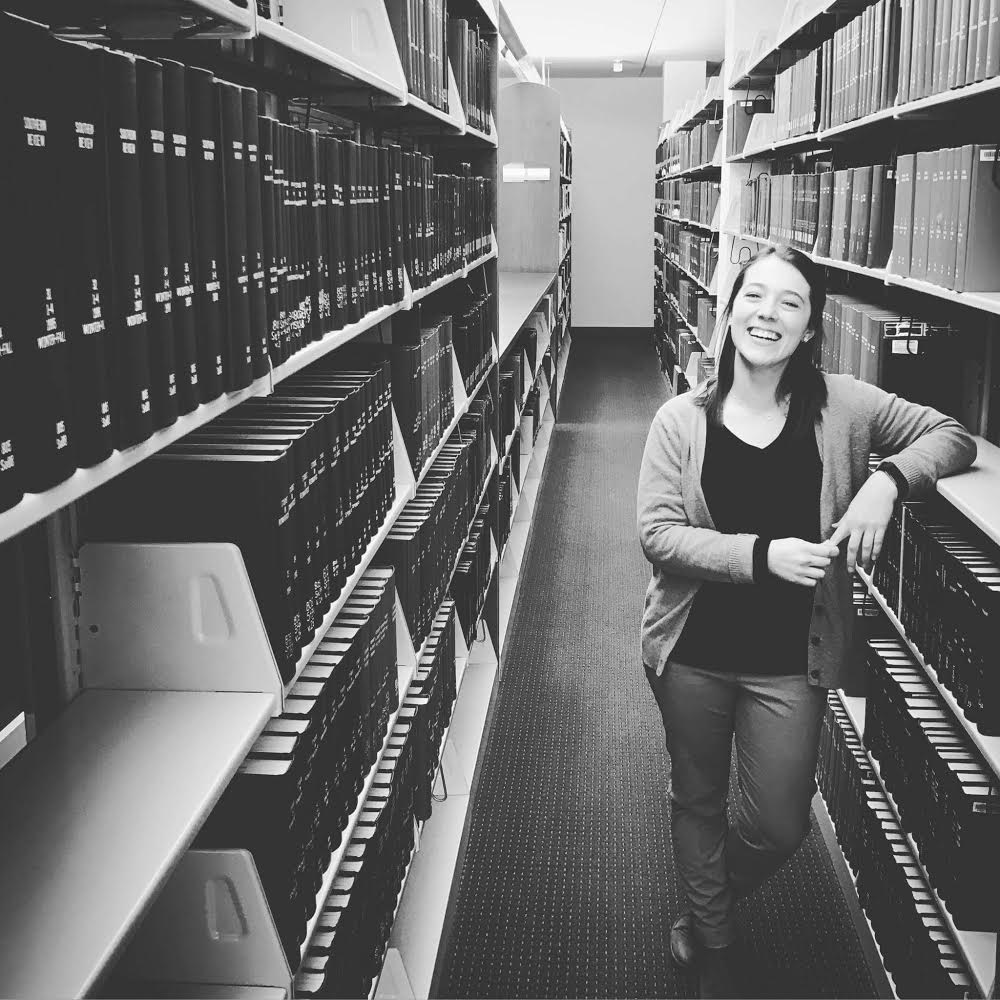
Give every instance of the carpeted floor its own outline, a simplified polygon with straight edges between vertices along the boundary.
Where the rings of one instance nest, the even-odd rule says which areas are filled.
[[[696,995],[696,981],[672,967],[666,945],[671,915],[679,911],[678,885],[672,862],[666,795],[669,764],[660,721],[639,660],[639,622],[649,570],[636,540],[634,493],[648,425],[668,393],[647,339],[608,331],[574,338],[561,414],[554,433],[505,652],[504,666],[480,760],[432,992],[439,997],[682,997]],[[763,889],[740,906],[748,997],[872,997],[876,988],[828,851],[815,827],[796,857]]]

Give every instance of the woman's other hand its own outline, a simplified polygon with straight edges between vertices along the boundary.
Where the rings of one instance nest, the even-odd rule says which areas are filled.
[[[838,547],[843,540],[849,539],[847,551],[847,565],[852,574],[859,563],[869,574],[881,550],[887,526],[891,518],[898,492],[896,484],[891,475],[877,472],[868,479],[855,496],[841,520],[833,524],[835,529],[829,541]]]
[[[837,546],[829,542],[814,543],[798,538],[791,537],[771,541],[768,547],[767,562],[768,570],[775,576],[797,585],[812,587],[824,576],[829,565],[838,554]]]

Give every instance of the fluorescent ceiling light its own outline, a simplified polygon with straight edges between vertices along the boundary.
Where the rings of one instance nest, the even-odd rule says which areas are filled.
[[[623,70],[623,63],[621,59],[616,59],[613,63],[612,68],[614,73],[621,73]]]

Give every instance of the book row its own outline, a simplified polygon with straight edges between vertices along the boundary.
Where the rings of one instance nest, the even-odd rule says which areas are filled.
[[[774,108],[777,139],[828,129],[879,111],[1000,75],[1000,4],[995,0],[882,0],[867,7],[822,44],[821,48],[808,53],[775,77]],[[744,144],[735,142],[730,154],[742,152]]]
[[[888,267],[889,272],[922,280],[960,292],[1000,291],[1000,188],[992,182],[996,167],[996,148],[969,143],[965,146],[898,155],[895,164],[876,164],[803,175],[758,175],[742,194],[741,223],[750,235],[777,239],[820,256],[875,268]]]
[[[712,163],[715,154],[722,128],[722,121],[709,121],[698,124],[688,131],[680,131],[670,136],[658,148],[658,162],[666,163],[668,175]]]
[[[893,608],[897,608],[906,633],[966,715],[985,735],[1000,735],[1000,683],[993,668],[1000,616],[1000,560],[994,547],[980,540],[945,507],[928,502],[906,502],[897,510],[887,530],[885,547],[891,549],[875,568],[873,582]]]
[[[377,366],[390,364],[392,401],[411,467],[420,473],[455,416],[452,316],[434,313],[418,304],[417,308],[398,315],[393,319],[393,341],[391,345],[351,343],[336,353],[337,364],[342,366],[365,365]]]
[[[490,117],[495,107],[495,91],[492,48],[488,40],[481,36],[477,26],[462,18],[450,18],[448,22],[448,49],[460,97],[467,121],[473,127],[485,133],[491,133]]]
[[[449,109],[448,52],[449,32],[446,0],[386,0],[386,7],[409,92],[446,113]]]
[[[89,541],[172,542],[230,542],[239,546],[283,680],[292,679],[303,647],[309,643],[388,514],[395,497],[391,394],[388,364],[353,372],[320,367],[285,380],[271,397],[250,400],[141,463],[86,499],[81,531]],[[176,503],[177,496],[188,497],[190,502]]]
[[[433,463],[413,498],[401,512],[380,550],[379,561],[395,566],[400,601],[414,646],[418,650],[429,633],[437,611],[447,593],[456,561],[466,541],[489,466],[482,467],[482,455],[489,446],[487,421],[480,419],[456,430]],[[473,472],[478,472],[480,478],[474,481]]]
[[[475,292],[467,283],[459,283],[453,292],[448,296],[447,303],[452,312],[452,340],[458,365],[467,395],[472,391],[492,365],[497,334],[496,315],[493,306],[493,292]]]
[[[817,783],[836,828],[837,839],[854,872],[859,900],[872,926],[887,971],[892,975],[896,993],[901,998],[968,996],[973,985],[919,865],[871,767],[870,759],[836,692],[829,692],[817,763]]]
[[[297,968],[308,922],[315,911],[316,899],[332,855],[338,848],[367,776],[380,751],[389,719],[398,706],[395,594],[392,570],[372,569],[364,575],[285,698],[283,712],[269,721],[197,836],[198,847],[245,848],[252,853],[291,968]]]
[[[820,83],[819,128],[829,128],[892,106],[898,93],[903,91],[900,78],[901,13],[899,0],[879,0],[837,31],[822,47],[822,71]],[[914,64],[923,63],[923,54],[921,50],[913,55]],[[943,5],[951,0],[941,0]]]
[[[667,217],[701,223],[706,226],[711,225],[720,198],[721,190],[718,182],[710,181],[700,181],[685,183],[680,180],[657,180],[656,189],[656,197],[665,203],[661,207]]]
[[[405,693],[363,807],[295,979],[295,995],[326,997],[367,997],[381,969],[403,880],[415,845],[416,820],[430,810],[430,787],[446,719],[451,715],[445,692],[455,684],[454,609],[448,602],[436,617],[427,655],[422,658],[413,682]]]
[[[897,159],[892,251],[889,268],[894,273],[924,280],[957,291],[987,291],[1000,289],[1000,188],[997,184],[997,151],[994,145],[967,144],[963,146],[901,155]]]
[[[678,221],[656,218],[654,228],[663,234],[665,251],[668,260],[673,262],[707,287],[712,281],[718,260],[718,246],[713,236],[685,229]]]
[[[995,848],[1000,831],[1000,794],[999,781],[899,636],[893,638],[868,640],[867,649],[868,676],[864,744],[878,765],[885,787],[897,805],[900,820],[917,845],[923,865],[936,892],[943,899],[957,927],[968,930],[995,930],[1000,902],[1000,865]]]
[[[814,50],[786,69],[776,75],[774,81],[773,107],[774,121],[773,141],[781,140],[815,131],[816,119],[816,84],[820,69],[820,55],[818,50]]]
[[[572,162],[573,158],[572,147],[560,130],[560,167],[562,178],[571,178],[572,174]]]
[[[172,424],[178,415],[258,379],[310,341],[404,295],[404,267],[419,288],[490,248],[490,181],[470,176],[434,175],[432,160],[394,147],[368,147],[260,117],[257,91],[225,83],[202,70],[55,39],[42,29],[4,14],[2,40],[10,189],[19,192],[0,205],[0,220],[17,252],[5,270],[0,325],[0,506],[12,507],[25,492],[39,492]]]
[[[868,267],[880,268],[886,265],[892,246],[892,223],[894,207],[894,171],[884,163],[808,174],[760,174],[748,183],[741,197],[741,227],[749,235],[776,240],[807,252]]]
[[[909,399],[913,399],[960,419],[963,405],[962,367],[965,362],[960,348],[962,329],[943,320],[939,316],[905,313],[841,293],[829,293],[826,299],[823,314],[822,367],[826,372],[848,374]]]

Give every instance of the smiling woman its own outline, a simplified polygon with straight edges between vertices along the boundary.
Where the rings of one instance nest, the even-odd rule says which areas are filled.
[[[819,268],[797,250],[767,248],[741,268],[718,324],[722,345],[715,379],[664,404],[650,427],[638,482],[638,528],[643,551],[653,567],[641,629],[645,673],[660,709],[672,762],[672,840],[690,909],[676,917],[670,936],[671,954],[680,965],[698,965],[701,996],[736,996],[734,900],[766,879],[795,852],[808,830],[819,735],[828,689],[842,687],[852,646],[853,611],[850,572],[876,559],[895,501],[969,465],[975,458],[975,441],[955,420],[844,375],[826,375],[819,366],[825,289]],[[734,827],[726,822],[731,747],[734,737],[740,788]],[[867,468],[870,451],[894,455],[870,476]]]

